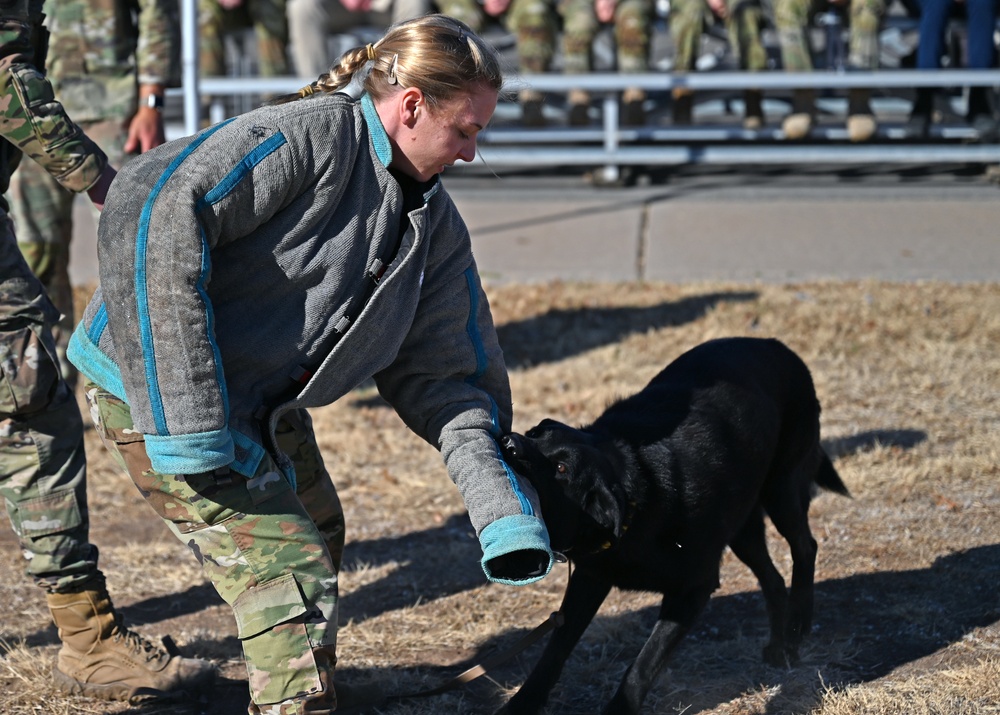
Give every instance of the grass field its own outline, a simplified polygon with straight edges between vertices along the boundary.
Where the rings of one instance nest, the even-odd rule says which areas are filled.
[[[501,285],[487,287],[511,373],[517,430],[526,429],[544,417],[585,424],[612,399],[635,391],[679,353],[706,339],[729,335],[777,336],[802,355],[812,371],[823,407],[823,439],[854,498],[823,494],[812,503],[811,520],[818,547],[815,630],[803,646],[801,664],[791,669],[768,668],[759,657],[768,630],[762,600],[752,574],[727,552],[722,564],[722,585],[652,691],[644,712],[725,715],[984,715],[1000,711],[1000,285],[832,283],[792,285]],[[518,589],[487,584],[479,568],[479,546],[437,452],[413,436],[371,388],[361,388],[337,404],[313,413],[319,439],[348,516],[348,543],[341,580],[340,677],[349,682],[377,681],[393,694],[436,685],[516,640],[558,608],[568,571],[561,565],[540,583]],[[58,695],[48,679],[57,644],[41,594],[21,573],[24,567],[9,527],[0,532],[0,558],[10,577],[0,584],[0,712],[8,715],[131,712],[224,715],[246,712],[246,677],[230,612],[203,578],[193,557],[168,533],[89,431],[91,529],[114,597],[130,623],[149,636],[170,633],[186,653],[215,660],[224,677],[203,701],[132,707]],[[657,599],[653,595],[613,592],[568,663],[548,712],[581,715],[598,713],[655,622]],[[541,648],[537,644],[475,682],[441,696],[397,702],[378,710],[386,715],[493,712],[522,682]],[[774,561],[788,578],[791,564],[783,541],[769,534]]]

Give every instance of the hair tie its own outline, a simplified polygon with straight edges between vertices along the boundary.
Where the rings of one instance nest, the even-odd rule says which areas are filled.
[[[375,61],[376,57],[374,45],[370,43],[366,45],[366,53],[368,61]]]
[[[394,54],[392,59],[390,65],[387,75],[387,79],[389,83],[395,85],[398,81],[397,74],[398,58],[398,54]]]
[[[298,90],[298,94],[300,98],[304,98],[309,96],[315,93],[316,89],[314,84],[310,84]]]

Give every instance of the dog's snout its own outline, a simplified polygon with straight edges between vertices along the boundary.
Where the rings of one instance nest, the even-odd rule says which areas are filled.
[[[503,436],[501,439],[501,446],[510,456],[516,456],[517,452],[517,443],[516,438],[512,435],[508,434]]]

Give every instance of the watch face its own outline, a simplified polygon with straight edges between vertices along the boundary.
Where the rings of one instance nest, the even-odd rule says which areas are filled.
[[[164,100],[163,96],[154,94],[149,94],[146,98],[146,106],[158,110],[162,110],[164,106]]]

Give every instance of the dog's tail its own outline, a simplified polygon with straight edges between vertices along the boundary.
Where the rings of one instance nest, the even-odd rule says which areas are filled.
[[[851,496],[849,491],[839,475],[826,452],[820,446],[821,457],[820,464],[816,474],[815,480],[816,484],[823,488],[845,496]]]

